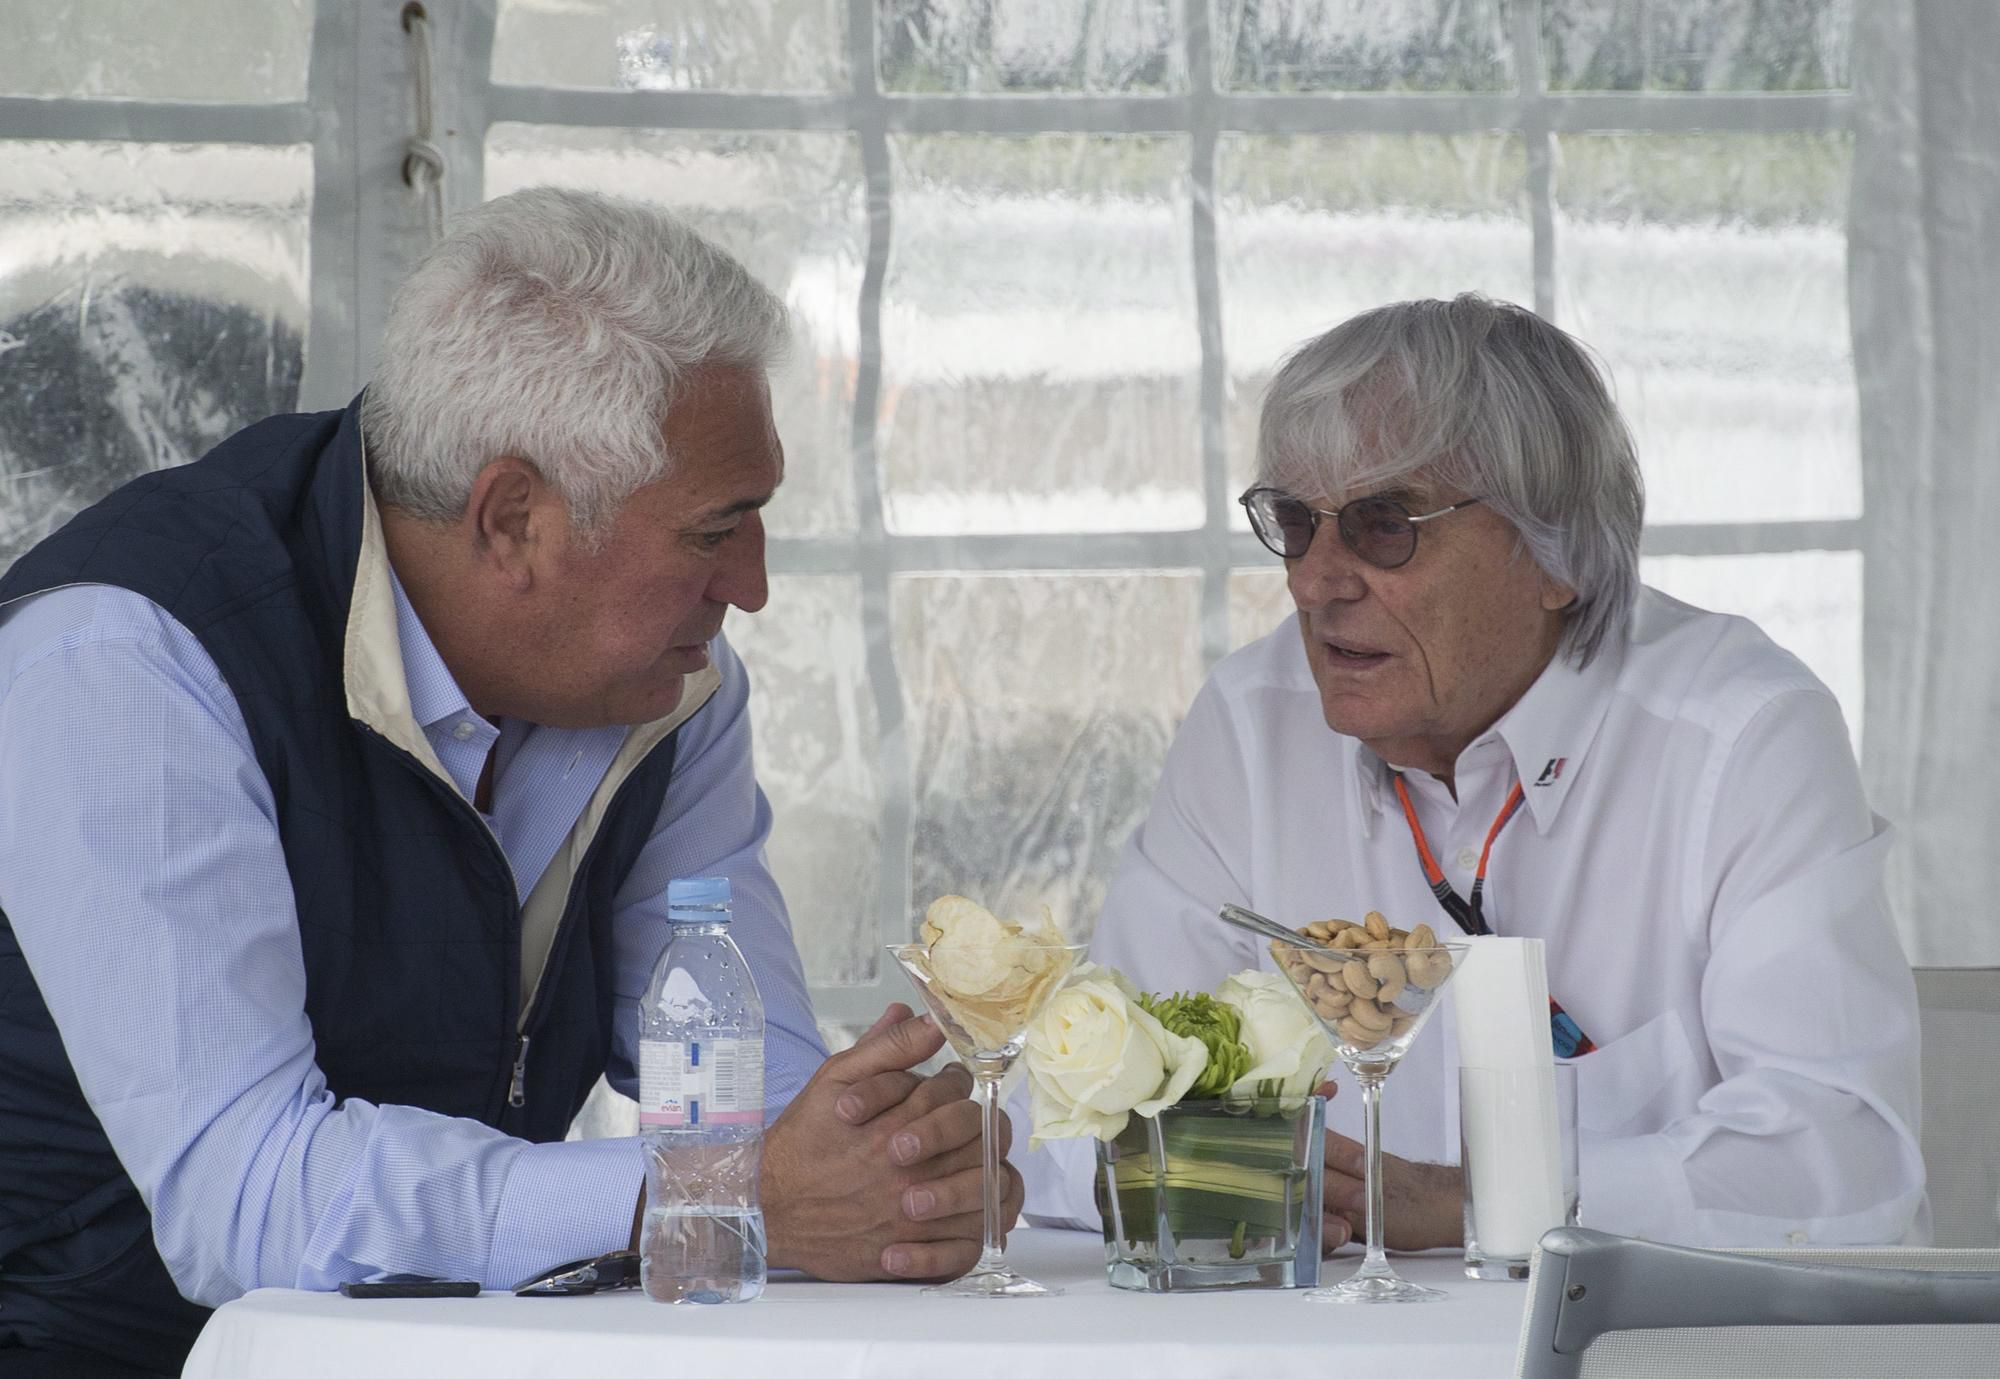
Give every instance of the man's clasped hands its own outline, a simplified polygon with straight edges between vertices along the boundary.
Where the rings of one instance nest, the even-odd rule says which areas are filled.
[[[983,1231],[980,1114],[969,1073],[956,1063],[929,1077],[913,1071],[941,1050],[945,1038],[934,1022],[894,1003],[853,1047],[829,1057],[765,1135],[761,1191],[770,1245],[769,1267],[797,1269],[824,1280],[947,1279],[967,1272],[979,1259]],[[1012,1130],[1003,1114],[998,1122],[1003,1174],[1002,1229],[1012,1229],[1023,1203],[1023,1178],[1005,1159]]]

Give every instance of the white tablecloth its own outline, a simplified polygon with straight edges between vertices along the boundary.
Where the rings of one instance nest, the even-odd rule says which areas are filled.
[[[219,1308],[200,1337],[183,1379],[511,1379],[530,1376],[724,1376],[728,1379],[902,1379],[1029,1379],[1046,1374],[1098,1379],[1157,1379],[1172,1375],[1260,1378],[1314,1372],[1424,1379],[1501,1379],[1512,1374],[1526,1286],[1465,1279],[1456,1253],[1397,1259],[1397,1268],[1413,1280],[1449,1290],[1448,1299],[1423,1305],[1337,1306],[1306,1302],[1297,1290],[1151,1295],[1111,1289],[1105,1280],[1101,1242],[1086,1234],[1043,1230],[1014,1233],[1009,1260],[1030,1276],[1067,1290],[1055,1299],[986,1301],[926,1297],[913,1285],[832,1285],[774,1278],[763,1298],[744,1306],[659,1306],[635,1291],[580,1297],[523,1299],[491,1292],[476,1299],[351,1300],[336,1294],[261,1289]],[[1325,1276],[1342,1278],[1358,1260],[1347,1253],[1326,1262]]]

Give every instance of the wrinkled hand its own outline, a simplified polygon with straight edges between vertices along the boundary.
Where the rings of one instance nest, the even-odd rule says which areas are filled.
[[[1410,1161],[1386,1153],[1382,1154],[1384,1246],[1389,1249],[1412,1251],[1463,1244],[1462,1172],[1457,1166]],[[1365,1146],[1335,1132],[1327,1132],[1323,1235],[1327,1249],[1365,1236]],[[1336,1240],[1335,1222],[1345,1233]]]
[[[983,1229],[979,1106],[969,1099],[972,1078],[957,1064],[928,1079],[909,1071],[936,1053],[945,1040],[935,1025],[895,1003],[855,1046],[828,1059],[767,1132],[763,1153],[762,1194],[772,1268],[797,1268],[823,1280],[948,1279],[968,1271],[979,1259]],[[1002,1225],[1010,1229],[1021,1208],[1024,1187],[1017,1171],[1003,1163]],[[1011,1139],[1004,1115],[998,1124],[1002,1156]]]
[[[1460,1167],[1411,1161],[1386,1153],[1382,1155],[1384,1248],[1412,1251],[1463,1244],[1463,1182]],[[1330,1130],[1326,1136],[1323,1200],[1322,1245],[1329,1252],[1355,1240],[1365,1240],[1365,1145]],[[1315,1090],[1331,1099],[1338,1085],[1328,1082]]]

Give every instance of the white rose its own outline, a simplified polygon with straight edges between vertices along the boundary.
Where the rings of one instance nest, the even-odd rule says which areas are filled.
[[[1240,1038],[1250,1052],[1251,1068],[1231,1087],[1231,1095],[1254,1096],[1259,1082],[1275,1079],[1281,1083],[1276,1095],[1299,1098],[1312,1092],[1336,1057],[1335,1047],[1285,975],[1265,970],[1247,970],[1230,976],[1214,993],[1214,998],[1235,1008],[1242,1015]]]
[[[1079,965],[1028,1028],[1025,1049],[1033,1127],[1031,1147],[1043,1140],[1091,1135],[1109,1141],[1123,1130],[1132,1112],[1148,1117],[1177,1102],[1206,1066],[1207,1049],[1199,1040],[1172,1034],[1138,1005],[1136,988],[1114,970],[1087,963]]]

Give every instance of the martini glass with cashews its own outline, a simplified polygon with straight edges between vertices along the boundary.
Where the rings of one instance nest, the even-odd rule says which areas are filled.
[[[1381,1086],[1440,1004],[1442,992],[1470,945],[1440,942],[1426,923],[1408,932],[1391,927],[1379,913],[1370,912],[1362,925],[1334,919],[1305,926],[1296,942],[1273,941],[1271,947],[1279,967],[1324,1028],[1363,1093],[1365,1129],[1366,1253],[1363,1263],[1348,1280],[1306,1294],[1313,1301],[1360,1303],[1432,1301],[1447,1294],[1409,1282],[1397,1274],[1384,1255],[1380,1120]]]
[[[982,1256],[972,1271],[951,1283],[923,1290],[928,1294],[967,1297],[1035,1297],[1061,1292],[1024,1277],[1007,1267],[999,1218],[1001,1187],[996,1130],[1000,1082],[1022,1052],[1029,1024],[1063,983],[1086,947],[1067,943],[1047,919],[1036,931],[1000,920],[971,900],[949,895],[931,904],[922,926],[922,942],[889,947],[945,1035],[951,1047],[972,1074],[981,1109],[984,1230]]]

